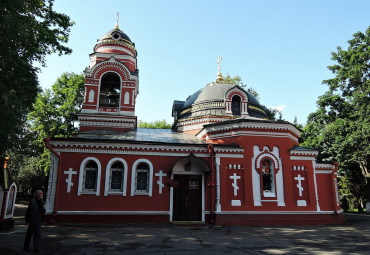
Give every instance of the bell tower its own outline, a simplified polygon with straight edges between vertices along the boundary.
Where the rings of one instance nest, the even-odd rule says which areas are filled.
[[[136,129],[137,125],[137,118],[135,115],[135,109],[136,97],[139,92],[139,85],[137,63],[137,53],[134,42],[118,27],[118,17],[116,27],[103,35],[97,42],[94,48],[94,52],[90,54],[90,65],[84,70],[85,84],[85,96],[81,112],[78,116],[81,132],[99,129],[111,129],[117,131],[122,131]]]

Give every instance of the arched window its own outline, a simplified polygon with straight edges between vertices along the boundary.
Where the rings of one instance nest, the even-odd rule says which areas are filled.
[[[110,176],[109,187],[109,191],[117,192],[122,192],[123,190],[123,185],[124,167],[122,163],[120,162],[116,162],[111,166],[110,171]]]
[[[101,169],[101,165],[98,159],[94,157],[87,157],[81,162],[80,167],[79,175],[78,194],[79,197],[82,194],[94,194],[99,197],[100,191],[100,187]]]
[[[101,107],[119,107],[120,97],[120,78],[117,74],[110,72],[111,73],[107,73],[102,77],[100,86],[99,105]]]
[[[95,161],[88,161],[85,166],[84,170],[83,183],[83,191],[93,191],[95,192],[97,188],[97,187],[98,167]]]
[[[133,163],[131,175],[131,196],[138,195],[147,195],[151,197],[152,196],[153,170],[153,166],[151,162],[149,160],[145,159],[138,159]]]
[[[234,95],[232,98],[232,114],[236,116],[240,116],[241,114],[241,100],[240,96]]]
[[[274,172],[273,165],[271,161],[267,159],[264,159],[262,163],[262,182],[263,192],[265,196],[268,195],[270,196],[275,194],[274,176]]]
[[[149,168],[148,164],[144,163],[139,163],[136,169],[136,175],[135,192],[140,193],[148,193],[149,189]]]

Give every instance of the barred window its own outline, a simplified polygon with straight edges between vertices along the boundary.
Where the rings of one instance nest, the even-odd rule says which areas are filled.
[[[274,196],[275,192],[274,175],[274,170],[272,161],[265,159],[262,163],[262,184],[264,195],[269,197]]]
[[[136,179],[135,188],[136,186],[135,191],[137,192],[148,193],[149,191],[149,168],[148,164],[144,163],[140,163],[137,168],[136,171],[136,176],[135,181]]]
[[[113,164],[110,170],[110,183],[109,188],[110,186],[110,191],[123,191],[123,176],[124,168],[122,163],[121,162],[117,162]]]
[[[90,161],[86,163],[84,171],[83,186],[83,190],[86,191],[96,191],[97,185],[97,179],[98,167],[95,161]]]

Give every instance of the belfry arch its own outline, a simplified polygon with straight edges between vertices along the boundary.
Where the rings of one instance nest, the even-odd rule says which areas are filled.
[[[120,103],[120,98],[121,94],[120,91],[121,89],[120,82],[121,84],[119,75],[113,72],[109,72],[105,74],[102,76],[100,84],[99,103],[99,107],[119,107]]]

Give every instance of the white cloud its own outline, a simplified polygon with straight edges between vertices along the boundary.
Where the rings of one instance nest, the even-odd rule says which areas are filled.
[[[288,106],[284,105],[278,105],[280,106],[275,106],[270,108],[275,109],[281,112],[283,112],[283,110]]]

